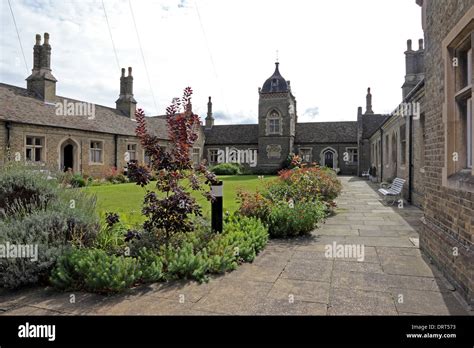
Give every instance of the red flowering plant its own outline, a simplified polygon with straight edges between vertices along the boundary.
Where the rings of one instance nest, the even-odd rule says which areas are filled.
[[[198,168],[194,168],[190,154],[193,145],[198,137],[196,129],[200,124],[199,117],[192,112],[191,101],[192,89],[188,86],[184,91],[182,99],[174,98],[172,103],[167,109],[167,117],[168,133],[172,145],[168,150],[161,146],[157,137],[149,133],[146,126],[146,118],[143,110],[138,109],[135,115],[137,123],[136,133],[146,154],[150,159],[149,167],[133,162],[129,166],[129,177],[143,188],[149,184],[151,178],[150,169],[156,173],[156,191],[146,189],[142,213],[147,219],[143,225],[144,231],[154,234],[163,234],[163,238],[166,244],[174,234],[181,232],[188,232],[193,230],[192,215],[201,217],[201,208],[191,195],[190,191],[199,191],[209,200],[213,199],[209,186],[217,182],[216,176],[207,170],[203,163]]]

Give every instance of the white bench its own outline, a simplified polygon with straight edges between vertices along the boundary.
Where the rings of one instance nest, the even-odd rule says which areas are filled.
[[[369,175],[370,171],[370,167],[369,169],[366,170],[368,171],[362,171],[362,172],[361,176],[364,177],[365,177],[369,178],[370,174]]]
[[[397,198],[400,197],[402,192],[403,186],[406,180],[399,178],[395,178],[390,186],[386,188],[381,188],[377,191],[379,192],[383,195],[384,199],[388,197],[392,197],[393,199],[391,204],[392,204],[397,201]]]

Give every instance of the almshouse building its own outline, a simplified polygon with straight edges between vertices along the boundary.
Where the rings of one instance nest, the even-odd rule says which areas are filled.
[[[256,173],[276,173],[292,153],[299,154],[306,163],[314,162],[333,168],[341,174],[358,175],[370,170],[374,181],[388,182],[397,177],[405,179],[402,198],[424,210],[423,227],[420,232],[420,247],[469,303],[474,304],[473,248],[474,230],[474,169],[472,165],[474,150],[474,118],[472,110],[473,84],[474,0],[457,0],[449,1],[417,0],[422,9],[422,20],[425,39],[420,41],[415,51],[409,39],[405,53],[406,69],[401,102],[390,115],[375,114],[372,108],[371,90],[367,91],[365,112],[359,106],[356,121],[309,123],[298,122],[297,103],[289,81],[282,77],[277,62],[274,72],[258,90],[258,124],[214,125],[211,97],[208,102],[208,111],[191,155],[195,163],[205,160],[210,164],[236,159],[231,155],[241,149],[251,170]],[[100,176],[111,167],[125,168],[129,160],[147,161],[136,135],[134,115],[137,103],[134,98],[132,70],[122,70],[119,97],[114,108],[92,104],[56,95],[56,78],[52,75],[49,36],[45,33],[43,45],[38,34],[34,48],[34,66],[25,88],[0,83],[0,166],[11,160],[38,164],[52,170],[71,170],[89,175]],[[169,146],[165,116],[147,117],[149,130],[159,138],[164,146]],[[80,110],[75,109],[77,104],[84,106]]]

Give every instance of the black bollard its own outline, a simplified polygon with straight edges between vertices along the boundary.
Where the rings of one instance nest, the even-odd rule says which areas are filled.
[[[212,210],[211,211],[211,227],[213,231],[218,233],[222,233],[223,229],[223,182],[221,181],[211,187],[211,193],[215,198],[211,205]]]

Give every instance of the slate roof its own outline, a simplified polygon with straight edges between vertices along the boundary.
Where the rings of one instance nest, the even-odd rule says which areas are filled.
[[[353,143],[357,142],[357,121],[343,121],[341,122],[323,122],[301,123],[296,123],[296,134],[295,143]]]
[[[23,88],[2,83],[0,83],[0,120],[43,126],[48,126],[80,130],[87,131],[131,136],[135,135],[136,122],[123,115],[116,109],[99,105],[95,105],[95,118],[89,120],[87,116],[60,116],[56,115],[56,109],[55,105],[46,104],[32,93]],[[161,139],[169,139],[165,119],[149,117],[147,121],[149,131]],[[69,102],[85,102],[69,98],[58,96],[56,101],[62,103],[65,99]]]
[[[274,64],[276,65],[273,75],[266,80],[261,90],[261,93],[271,93],[288,92],[289,88],[287,81],[282,77],[279,71],[279,64],[278,62]]]
[[[236,125],[216,125],[209,129],[204,129],[206,139],[205,141],[205,145],[223,145],[230,144],[228,145],[237,144],[258,144],[258,124],[238,124]]]
[[[374,114],[372,115],[362,115],[363,131],[362,137],[365,138],[370,138],[390,117],[390,115],[386,115]]]

